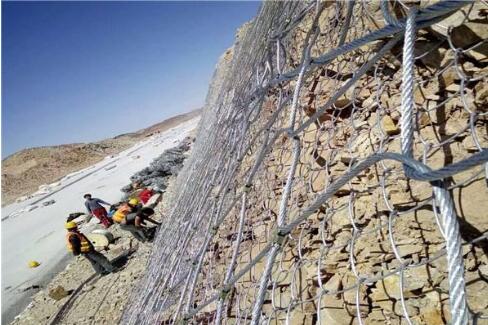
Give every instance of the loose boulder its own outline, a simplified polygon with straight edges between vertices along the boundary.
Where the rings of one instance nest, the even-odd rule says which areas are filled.
[[[65,288],[61,286],[58,286],[49,290],[48,296],[56,301],[58,301],[68,296],[69,294],[69,293]]]

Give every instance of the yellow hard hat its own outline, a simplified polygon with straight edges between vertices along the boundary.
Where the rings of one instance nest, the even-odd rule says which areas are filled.
[[[39,266],[40,264],[39,262],[35,261],[30,261],[29,260],[28,265],[30,268],[35,268]]]
[[[133,198],[131,199],[130,199],[128,203],[130,204],[128,205],[135,205],[139,204],[139,200],[137,198]]]
[[[76,222],[72,221],[68,221],[70,222],[66,222],[65,227],[65,229],[69,230],[72,229],[77,228],[77,226]]]

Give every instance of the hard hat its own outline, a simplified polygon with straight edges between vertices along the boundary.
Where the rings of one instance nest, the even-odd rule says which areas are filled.
[[[30,268],[35,268],[39,266],[40,264],[39,262],[35,261],[30,261],[29,260],[28,265]]]
[[[76,222],[72,221],[70,221],[65,224],[65,229],[69,229],[68,230],[72,229],[77,228],[77,226]]]
[[[139,200],[137,198],[133,198],[131,199],[130,199],[128,203],[130,204],[128,205],[135,205],[139,204]]]

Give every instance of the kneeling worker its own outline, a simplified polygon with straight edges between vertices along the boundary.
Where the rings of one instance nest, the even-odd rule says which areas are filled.
[[[146,220],[157,225],[160,225],[160,223],[148,217],[155,213],[153,209],[147,208],[143,208],[138,199],[134,198],[130,199],[128,203],[123,203],[113,215],[112,220],[120,225],[121,229],[128,231],[137,239],[142,242],[144,242],[150,239],[146,232],[149,228],[144,227]]]
[[[96,251],[95,250],[92,244],[85,235],[78,230],[77,225],[74,221],[70,221],[65,224],[65,228],[69,231],[68,232],[66,237],[68,250],[72,252],[76,256],[80,255],[80,254],[90,261],[95,271],[100,274],[110,273],[114,271],[114,267],[104,255]]]

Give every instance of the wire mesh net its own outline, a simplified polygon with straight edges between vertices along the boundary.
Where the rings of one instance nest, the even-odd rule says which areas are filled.
[[[264,2],[257,17],[239,30],[235,46],[223,55],[212,81],[191,157],[176,181],[171,212],[158,234],[147,271],[124,314],[123,324],[189,323],[388,324],[446,323],[461,324],[471,321],[485,322],[488,303],[488,269],[486,164],[487,128],[486,111],[488,96],[485,28],[488,6],[483,2],[437,1],[351,2]]]

